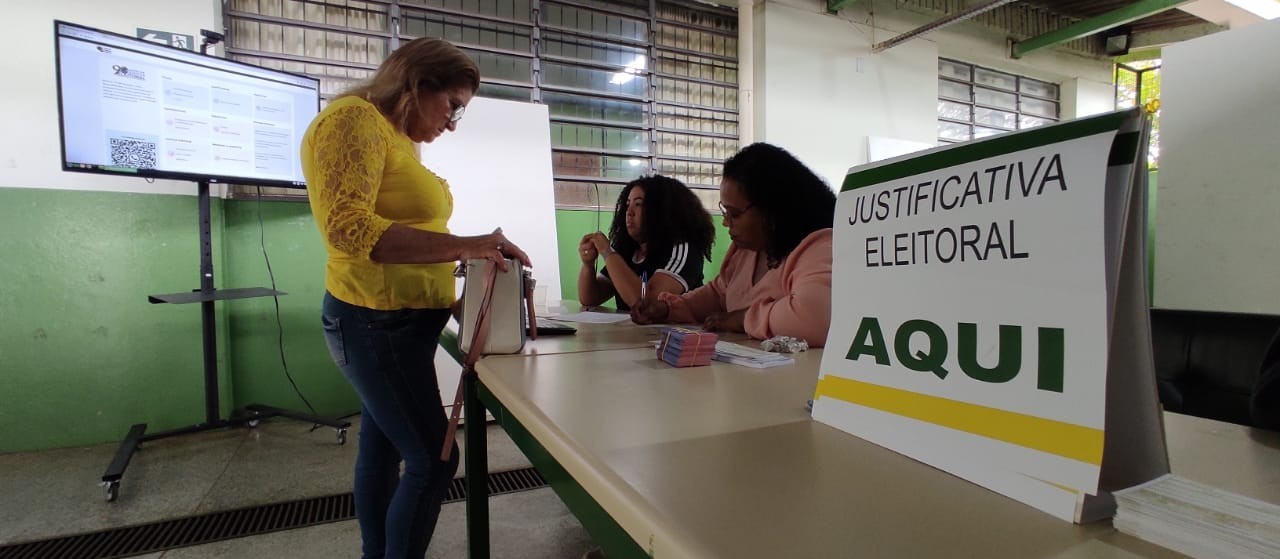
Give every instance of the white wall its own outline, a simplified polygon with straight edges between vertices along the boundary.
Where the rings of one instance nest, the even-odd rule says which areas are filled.
[[[1046,49],[1017,60],[1009,59],[1004,35],[972,22],[961,23],[904,43],[878,54],[871,54],[872,45],[935,20],[940,16],[896,10],[891,3],[875,2],[872,16],[866,2],[857,2],[836,16],[825,13],[825,3],[811,0],[772,0],[757,8],[755,23],[755,139],[780,145],[796,154],[837,188],[849,167],[866,162],[868,136],[936,143],[937,57],[946,57],[1062,84],[1064,119],[1109,110],[1112,106],[1111,63]]]
[[[221,30],[220,0],[25,0],[6,2],[4,33],[0,33],[0,75],[4,75],[3,100],[0,104],[0,120],[4,127],[0,139],[0,187],[46,188],[195,194],[196,187],[190,182],[157,180],[153,185],[137,179],[62,172],[61,165],[54,53],[53,20],[57,19],[133,36],[139,27],[187,34],[199,38],[201,29]]]
[[[1280,314],[1280,156],[1280,110],[1275,109],[1276,95],[1280,90],[1280,19],[1172,45],[1163,50],[1162,77],[1161,163],[1157,196],[1154,301],[1157,307],[1196,310]]]
[[[501,227],[505,236],[524,250],[532,260],[534,279],[550,293],[561,293],[555,220],[549,117],[547,105],[477,97],[472,100],[456,131],[445,135],[428,144],[420,144],[421,158],[427,167],[448,181],[455,208],[448,227],[456,235],[483,235]]]

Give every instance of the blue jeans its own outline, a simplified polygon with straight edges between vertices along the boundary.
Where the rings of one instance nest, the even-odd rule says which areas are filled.
[[[440,461],[448,419],[444,412],[433,361],[440,334],[449,317],[448,309],[414,309],[380,311],[344,303],[326,292],[322,308],[322,322],[330,355],[359,395],[362,414],[354,479],[355,506],[362,535],[362,552],[365,559],[423,558],[436,525],[443,500],[459,465],[456,443],[449,462]]]

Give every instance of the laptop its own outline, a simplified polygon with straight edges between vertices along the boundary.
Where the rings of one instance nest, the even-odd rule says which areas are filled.
[[[547,318],[537,317],[537,336],[575,335],[578,329],[569,323]]]

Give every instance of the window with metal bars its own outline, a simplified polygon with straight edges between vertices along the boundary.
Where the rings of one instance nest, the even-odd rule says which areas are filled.
[[[657,172],[676,177],[697,190],[708,209],[716,208],[719,169],[722,161],[737,149],[737,17],[733,10],[679,1],[622,0],[230,0],[225,11],[229,58],[320,78],[324,102],[369,76],[399,42],[425,36],[448,39],[474,58],[482,72],[481,96],[545,103],[550,112],[556,203],[561,208],[610,208],[622,184],[642,174]]]
[[[1114,79],[1115,85],[1115,101],[1117,110],[1141,106],[1152,119],[1148,149],[1148,166],[1152,169],[1158,168],[1160,148],[1159,140],[1160,134],[1160,109],[1161,59],[1116,62]]]
[[[940,58],[938,63],[939,87],[937,110],[939,143],[951,143],[986,137],[1011,131],[1031,128],[1058,121],[1060,114],[1060,88],[1055,84],[953,60]]]

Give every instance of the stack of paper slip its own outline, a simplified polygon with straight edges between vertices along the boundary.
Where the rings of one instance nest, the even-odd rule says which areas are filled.
[[[1117,503],[1117,510],[1113,523],[1117,530],[1199,559],[1239,558],[1275,559],[1280,556],[1280,506],[1233,493],[1169,474],[1152,481],[1114,493]]]
[[[708,366],[717,345],[718,336],[713,333],[677,327],[668,327],[663,329],[656,352],[659,359],[675,367]]]
[[[716,344],[714,360],[756,368],[767,368],[792,364],[796,361],[786,354],[774,353],[733,343],[720,341]]]

